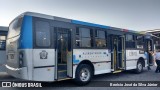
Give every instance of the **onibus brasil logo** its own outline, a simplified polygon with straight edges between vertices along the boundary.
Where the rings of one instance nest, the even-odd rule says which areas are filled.
[[[26,82],[28,83],[24,82],[2,82],[2,87],[42,87],[41,83],[32,83]]]

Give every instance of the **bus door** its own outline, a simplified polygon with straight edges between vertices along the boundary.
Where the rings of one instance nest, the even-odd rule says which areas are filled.
[[[59,80],[70,79],[68,78],[72,77],[72,57],[71,42],[71,29],[65,28],[55,28],[54,32],[55,40],[55,50],[56,54],[55,57],[56,55],[55,59],[56,57],[55,62],[56,68],[55,72],[56,76],[55,74],[55,79]]]
[[[125,69],[125,40],[123,36],[113,35],[115,36],[111,36],[111,43],[112,43],[111,47],[112,55],[111,53],[112,58],[111,56],[112,61],[111,65],[112,64],[111,66],[112,70],[114,73],[119,72],[120,72]]]
[[[153,56],[150,52],[153,52],[154,51],[153,46],[153,41],[149,39],[146,40],[146,46],[147,44],[146,49],[148,50],[146,50],[148,53],[147,57],[148,56],[147,58],[148,60],[148,65],[152,66],[154,64],[153,61],[154,57]]]

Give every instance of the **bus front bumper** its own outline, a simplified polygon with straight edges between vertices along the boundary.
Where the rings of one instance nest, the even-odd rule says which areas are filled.
[[[19,68],[14,68],[7,65],[5,65],[6,69],[6,72],[10,75],[12,76],[20,79],[24,79],[28,80],[27,67]]]

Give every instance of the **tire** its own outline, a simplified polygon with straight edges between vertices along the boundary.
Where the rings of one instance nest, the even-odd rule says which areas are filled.
[[[138,74],[143,72],[143,65],[141,61],[139,61],[138,60],[137,65],[135,72]]]
[[[90,82],[93,75],[92,69],[91,66],[90,66],[86,64],[80,64],[77,69],[76,72],[74,82],[75,80],[76,84],[82,86],[88,84]]]

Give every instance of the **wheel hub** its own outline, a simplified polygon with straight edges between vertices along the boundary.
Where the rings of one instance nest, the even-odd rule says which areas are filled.
[[[85,75],[85,73],[82,73],[82,77],[86,76]]]
[[[87,81],[89,79],[90,75],[89,70],[85,68],[81,70],[80,79],[83,81]]]
[[[142,65],[140,64],[138,64],[138,69],[141,70],[142,69]]]

